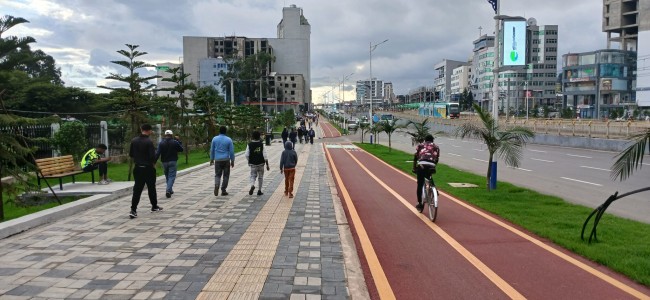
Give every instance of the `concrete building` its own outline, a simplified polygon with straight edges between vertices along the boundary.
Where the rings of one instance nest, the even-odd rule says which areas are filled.
[[[435,91],[434,87],[427,87],[423,86],[409,91],[408,95],[408,103],[418,103],[429,102],[429,103],[434,101],[434,91]]]
[[[500,110],[505,111],[507,106],[513,114],[525,113],[527,97],[529,109],[547,105],[552,106],[558,106],[562,104],[557,100],[555,87],[557,76],[558,25],[537,25],[535,19],[529,19],[527,29],[527,36],[526,40],[528,53],[528,65],[519,69],[512,69],[499,72]],[[494,36],[483,35],[474,41],[474,52],[472,68],[473,72],[471,85],[474,98],[484,109],[489,109],[491,105],[493,88],[492,84],[493,80]]]
[[[162,89],[168,89],[173,88],[177,85],[175,83],[167,81],[163,81],[163,79],[168,79],[172,77],[173,73],[168,72],[175,68],[180,68],[182,64],[170,63],[161,63],[156,65],[157,76],[161,77],[156,79],[156,87],[154,91],[154,95],[160,97],[167,97],[178,98],[179,96],[176,92],[172,91],[166,91]]]
[[[380,105],[384,104],[384,85],[383,81],[376,78],[372,78],[372,80],[365,80],[357,81],[356,86],[356,100],[358,105],[369,105],[372,98],[373,105]]]
[[[602,25],[603,31],[607,33],[608,44],[607,45],[608,49],[612,49],[613,44],[618,44],[618,49],[632,51],[637,51],[639,32],[650,30],[650,0],[603,0],[603,21]]]
[[[436,100],[444,102],[451,102],[451,83],[453,74],[453,70],[459,67],[467,64],[467,62],[444,59],[443,61],[435,65],[434,70],[435,70],[434,87],[436,95]]]
[[[470,89],[470,85],[472,74],[472,65],[473,63],[470,58],[470,61],[464,65],[462,65],[452,70],[452,73],[450,87],[450,102],[459,102],[461,95],[465,89]]]
[[[228,61],[232,59],[241,59],[262,52],[272,54],[276,59],[267,69],[268,75],[275,71],[277,75],[295,76],[300,75],[304,80],[303,91],[299,94],[301,98],[296,98],[296,102],[298,102],[306,108],[310,106],[312,98],[310,85],[311,79],[310,37],[311,27],[304,15],[301,9],[293,5],[283,8],[283,17],[277,26],[277,38],[249,38],[241,36],[209,37],[203,37],[183,36],[183,55],[185,71],[192,75],[188,78],[191,82],[200,83],[201,74],[214,75],[212,68],[203,69],[201,63],[204,59],[223,57]],[[272,97],[268,97],[269,104],[263,103],[266,108],[271,107],[274,103]],[[273,80],[271,77],[264,80]],[[273,91],[268,91],[269,96]]]
[[[299,100],[305,98],[305,80],[303,74],[283,74],[281,75],[277,75],[268,83],[272,88],[269,92],[269,99],[273,100],[277,99],[278,103],[284,103],[284,105],[297,105],[302,104]]]
[[[632,51],[608,49],[581,53],[574,53],[563,55],[563,72],[562,76],[563,92],[567,102],[564,106],[573,108],[577,115],[584,119],[598,118],[604,118],[609,116],[612,110],[621,111],[627,111],[636,106],[635,92],[633,88],[636,70],[636,53]]]
[[[199,61],[199,72],[198,87],[211,86],[215,88],[220,94],[220,95],[224,96],[224,100],[230,100],[225,98],[227,96],[226,92],[220,84],[221,80],[221,72],[227,72],[230,64],[225,61],[220,55],[219,57],[215,58],[206,58]]]
[[[397,100],[395,94],[394,95],[394,90],[392,82],[385,82],[384,84],[383,93],[384,99],[384,103],[389,104],[395,104]]]

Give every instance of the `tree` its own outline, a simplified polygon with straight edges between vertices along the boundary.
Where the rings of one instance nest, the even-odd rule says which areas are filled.
[[[361,131],[361,142],[364,143],[364,138],[365,134],[369,132],[370,130],[370,124],[366,122],[361,122],[359,126],[359,128]]]
[[[487,147],[489,154],[489,163],[487,173],[487,189],[490,190],[490,180],[492,168],[492,162],[495,154],[502,158],[508,166],[518,167],[522,156],[523,148],[530,138],[534,137],[534,133],[530,130],[526,128],[518,126],[504,130],[501,130],[498,123],[489,112],[482,110],[479,105],[474,104],[473,107],[481,120],[480,124],[469,122],[464,123],[456,129],[455,135],[461,139],[470,138],[475,138],[484,142]]]
[[[395,120],[383,122],[382,125],[383,132],[384,132],[388,135],[389,147],[389,152],[393,151],[392,150],[392,144],[391,139],[392,135],[397,129],[402,128],[405,126],[398,125],[398,119],[395,119]]]
[[[375,137],[375,141],[373,143],[377,144],[378,142],[378,134],[383,131],[383,126],[382,122],[376,122],[378,123],[374,123],[370,128],[370,131],[373,135]]]
[[[152,89],[155,85],[148,82],[161,76],[155,76],[141,77],[137,71],[142,68],[155,67],[142,61],[135,60],[139,57],[147,54],[147,52],[141,52],[136,50],[140,45],[125,44],[129,50],[119,50],[116,52],[129,60],[115,61],[110,62],[119,65],[128,69],[129,74],[125,75],[113,73],[106,77],[106,79],[114,80],[128,85],[128,87],[120,87],[98,86],[98,87],[118,92],[123,98],[124,102],[119,104],[127,106],[132,136],[136,136],[139,132],[139,124],[148,118],[141,110],[144,106],[146,99],[143,94]],[[132,160],[129,160],[129,166],[128,181],[131,178]]]
[[[473,101],[473,95],[471,91],[467,88],[465,88],[462,93],[460,99],[460,106],[461,111],[465,111],[469,110],[470,107],[472,107]]]
[[[428,118],[425,118],[422,122],[418,123],[411,120],[410,120],[406,126],[407,128],[412,126],[413,130],[414,131],[407,131],[406,133],[411,136],[412,140],[412,145],[422,143],[427,135],[430,134],[430,129],[428,125],[429,123]]]
[[[235,86],[236,94],[241,97],[251,99],[256,98],[261,100],[264,95],[258,95],[260,88],[260,83],[262,92],[265,90],[266,81],[260,80],[268,75],[272,63],[275,62],[275,57],[271,54],[264,52],[259,52],[255,54],[247,56],[243,59],[233,58],[226,59],[232,63],[232,65],[228,72],[220,71],[221,78],[220,83],[224,90],[230,90],[230,79],[240,83]]]
[[[212,136],[216,135],[218,130],[216,121],[217,119],[217,112],[224,104],[224,99],[213,86],[209,85],[197,89],[195,94],[193,98],[194,103],[194,107],[203,111],[206,116],[205,120],[204,120],[208,127],[208,135]]]
[[[54,134],[54,144],[63,155],[73,155],[75,161],[79,163],[83,154],[87,149],[86,130],[85,125],[78,121],[74,121],[70,122],[63,122],[59,131]]]
[[[647,129],[645,132],[635,135],[631,138],[632,144],[616,156],[617,159],[612,168],[611,176],[614,180],[618,179],[621,181],[628,179],[632,175],[634,171],[642,167],[643,163],[644,155],[647,151],[648,147],[650,144],[650,129]]]

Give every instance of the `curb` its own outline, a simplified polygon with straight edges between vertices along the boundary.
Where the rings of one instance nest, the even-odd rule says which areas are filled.
[[[54,222],[64,218],[69,217],[81,212],[118,199],[128,195],[133,191],[132,185],[131,187],[120,189],[110,194],[96,195],[84,198],[58,206],[0,223],[0,240],[21,233],[39,226]],[[177,172],[177,177],[183,176],[195,172],[209,165],[209,161]],[[156,177],[156,184],[163,183],[165,179],[164,175]],[[245,152],[238,152],[235,156],[242,156]]]

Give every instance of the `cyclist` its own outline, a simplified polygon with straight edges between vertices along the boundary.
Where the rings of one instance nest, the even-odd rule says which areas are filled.
[[[417,199],[418,203],[416,207],[420,212],[423,208],[422,199],[422,190],[426,179],[431,177],[431,175],[435,173],[435,166],[438,162],[440,153],[440,149],[434,142],[434,137],[431,135],[427,135],[422,143],[417,146],[413,161],[413,172],[417,174]]]

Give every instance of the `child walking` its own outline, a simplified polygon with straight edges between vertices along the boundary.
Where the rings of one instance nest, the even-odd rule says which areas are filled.
[[[285,149],[282,153],[280,163],[280,170],[285,176],[285,188],[284,195],[290,198],[294,198],[293,191],[294,181],[296,170],[296,166],[298,161],[298,157],[296,152],[293,148],[293,143],[289,142],[285,142]]]

